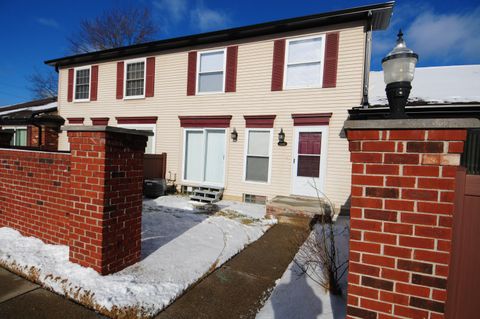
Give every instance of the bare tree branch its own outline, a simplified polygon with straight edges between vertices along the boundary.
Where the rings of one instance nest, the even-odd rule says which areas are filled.
[[[83,20],[80,24],[79,31],[71,36],[68,40],[70,44],[70,49],[72,53],[76,54],[108,49],[131,45],[151,41],[158,30],[153,21],[149,10],[145,8],[132,8],[130,9],[115,9],[105,12],[100,16],[96,18]]]
[[[32,97],[36,99],[41,99],[51,97],[56,97],[58,89],[58,75],[53,69],[49,69],[49,70],[43,73],[37,70],[34,71],[31,75],[27,77],[28,84],[28,88],[32,94]]]

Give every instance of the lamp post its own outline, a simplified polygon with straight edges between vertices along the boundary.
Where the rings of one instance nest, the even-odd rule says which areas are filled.
[[[418,60],[418,55],[408,48],[403,38],[403,34],[401,30],[399,30],[398,37],[396,44],[392,51],[388,53],[386,57],[382,59],[382,66],[384,74],[384,79],[386,86],[386,92],[390,108],[390,118],[406,118],[405,108],[411,89],[411,81],[413,80],[414,76],[415,67]]]

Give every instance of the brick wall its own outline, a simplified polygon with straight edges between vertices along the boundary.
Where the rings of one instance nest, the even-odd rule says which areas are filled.
[[[69,214],[71,210],[71,198],[69,194],[70,186],[70,154],[38,152],[15,150],[0,149],[0,227],[6,226],[19,230],[24,236],[34,236],[48,243],[68,245],[68,232]]]
[[[71,150],[70,154],[65,153],[6,149],[0,149],[0,227],[9,227],[19,230],[23,235],[37,237],[48,243],[69,245],[70,261],[92,268],[102,274],[114,273],[140,260],[143,169],[143,154],[148,138],[131,130],[103,127],[77,127],[68,133]],[[0,131],[0,141],[10,141],[2,137],[8,133]]]
[[[450,130],[385,129],[381,130],[351,130],[347,131],[352,165],[350,263],[348,293],[348,318],[443,318],[451,247],[455,173],[460,161],[460,155],[466,135],[466,129]]]

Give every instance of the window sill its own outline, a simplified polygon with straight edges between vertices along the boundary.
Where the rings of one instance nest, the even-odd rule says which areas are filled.
[[[324,87],[321,85],[317,86],[306,86],[290,87],[284,87],[283,90],[286,91],[294,90],[311,89],[321,89]]]
[[[145,96],[126,96],[122,99],[125,100],[136,100],[145,99]]]
[[[194,95],[201,96],[216,95],[225,94],[225,91],[217,91],[213,92],[196,92],[196,94]]]
[[[85,103],[90,102],[90,99],[82,99],[78,100],[73,100],[73,103]]]
[[[267,182],[253,181],[244,180],[244,182],[248,184],[263,185],[270,185],[270,181]]]

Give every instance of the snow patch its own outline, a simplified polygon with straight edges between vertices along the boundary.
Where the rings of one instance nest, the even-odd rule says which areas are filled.
[[[0,264],[12,267],[26,274],[34,267],[38,274],[37,281],[47,288],[85,304],[107,314],[120,309],[126,310],[136,309],[139,315],[153,316],[176,299],[184,290],[214,269],[220,266],[249,244],[261,237],[274,221],[264,218],[258,206],[251,212],[242,204],[229,203],[228,207],[236,207],[245,214],[259,217],[246,224],[243,219],[231,218],[222,215],[206,214],[193,207],[186,198],[178,196],[167,196],[152,200],[144,201],[142,221],[142,261],[112,275],[101,276],[91,268],[86,268],[68,261],[69,247],[60,245],[49,245],[36,238],[23,236],[17,231],[7,227],[0,228]]]

